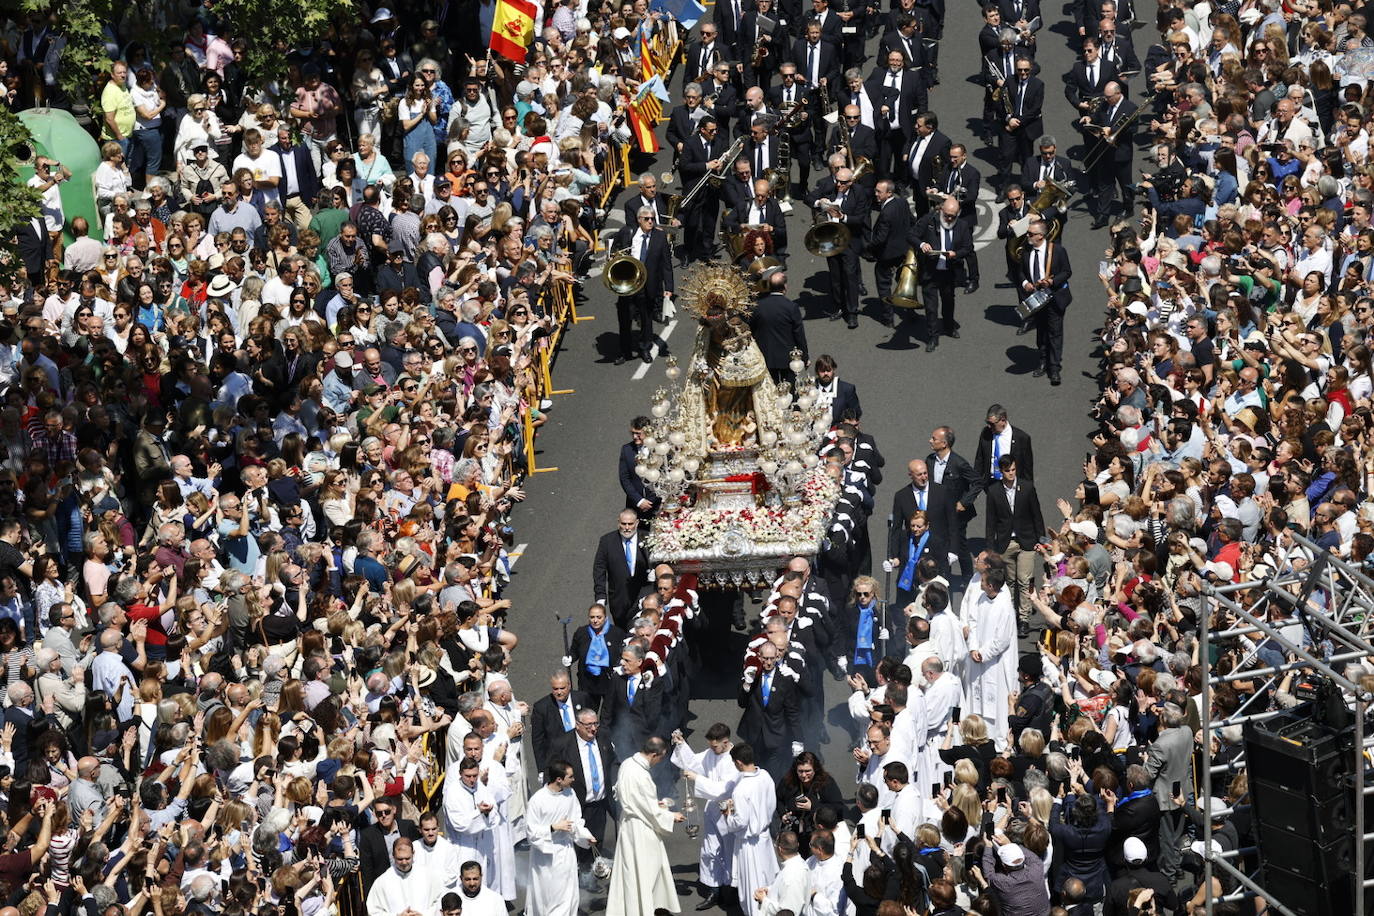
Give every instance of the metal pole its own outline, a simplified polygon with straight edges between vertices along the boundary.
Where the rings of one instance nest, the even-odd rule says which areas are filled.
[[[1285,916],[1297,916],[1294,912],[1267,892],[1258,884],[1249,877],[1226,861],[1218,857],[1214,860],[1210,853],[1204,860],[1208,866],[1214,864],[1229,874],[1244,886],[1265,900],[1269,906]],[[1211,910],[1212,899],[1210,883],[1205,884],[1207,895],[1207,910]]]
[[[1355,818],[1355,870],[1354,874],[1355,890],[1355,904],[1354,913],[1358,916],[1365,916],[1365,864],[1364,860],[1365,832],[1364,803],[1361,795],[1356,793],[1353,806]],[[1365,780],[1365,771],[1363,755],[1364,733],[1364,717],[1366,713],[1366,703],[1363,697],[1356,695],[1355,736],[1352,773],[1356,786],[1363,787]]]
[[[1201,713],[1203,770],[1202,775],[1203,805],[1210,806],[1212,796],[1211,705],[1211,677],[1204,677],[1202,681],[1200,709]],[[1212,894],[1213,868],[1211,851],[1212,837],[1212,817],[1204,808],[1204,864],[1203,885],[1205,889],[1204,908],[1205,916],[1214,916]],[[1201,640],[1200,659],[1204,665],[1209,665],[1210,656],[1210,635],[1212,616],[1220,600],[1214,596],[1204,608],[1204,615],[1201,621]]]

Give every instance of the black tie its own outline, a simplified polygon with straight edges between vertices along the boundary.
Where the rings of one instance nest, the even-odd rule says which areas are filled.
[[[765,169],[765,157],[766,141],[759,145],[757,153],[757,161],[755,171],[755,175],[762,176]]]

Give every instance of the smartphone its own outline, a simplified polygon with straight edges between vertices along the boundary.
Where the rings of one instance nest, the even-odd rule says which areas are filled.
[[[1080,749],[1076,746],[1070,748],[1069,754],[1070,758],[1074,760],[1078,760],[1080,756]]]
[[[991,840],[993,839],[995,832],[995,825],[993,821],[989,820],[983,825],[983,832],[986,839]]]
[[[891,809],[882,809],[881,816],[883,820],[890,820],[891,814]]]
[[[865,823],[864,825],[862,822],[857,825],[856,832],[857,837],[861,840],[865,838],[866,832]]]
[[[952,723],[957,724],[960,722],[961,714],[961,708],[958,706],[953,706],[951,714],[951,719]]]
[[[950,787],[953,782],[953,772],[944,772],[942,780],[942,785],[945,787]]]
[[[1172,797],[1178,797],[1182,795],[1182,782],[1177,780],[1172,783]]]
[[[1005,806],[1007,803],[1007,793],[1005,788],[998,788],[997,793],[997,798],[999,805]]]
[[[938,795],[940,792],[942,787],[942,783],[938,782],[933,782],[931,785],[931,797]]]

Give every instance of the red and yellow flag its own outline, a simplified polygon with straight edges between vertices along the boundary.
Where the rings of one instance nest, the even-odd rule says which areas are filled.
[[[660,72],[656,59],[650,46],[647,34],[641,25],[639,34],[641,66],[641,79],[646,81]]]
[[[626,107],[633,135],[637,144],[643,153],[657,153],[661,148],[654,131],[653,122],[641,114],[636,105],[632,104]]]
[[[497,0],[490,39],[490,47],[492,51],[513,62],[523,63],[535,34],[536,5],[528,0]]]

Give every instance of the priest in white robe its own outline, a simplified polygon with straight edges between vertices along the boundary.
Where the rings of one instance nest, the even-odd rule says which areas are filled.
[[[1017,653],[1016,614],[1009,589],[1006,585],[1007,572],[1003,567],[988,568],[981,576],[980,592],[971,609],[966,691],[968,708],[964,712],[978,714],[987,722],[989,732],[999,753],[1006,750],[1010,695],[1017,685]]]
[[[482,782],[479,762],[465,755],[458,764],[457,779],[451,769],[445,781],[443,800],[446,829],[449,838],[456,848],[457,856],[461,862],[474,861],[481,865],[484,873],[489,871],[495,858],[492,827],[499,815],[496,796],[489,784]]]
[[[507,916],[506,902],[501,895],[485,884],[484,872],[480,864],[474,861],[468,861],[462,867],[460,877],[460,890],[457,896],[461,904],[462,916]]]
[[[769,885],[755,889],[753,896],[758,905],[757,913],[761,916],[776,916],[785,912],[800,916],[807,902],[810,878],[805,858],[800,855],[798,835],[792,831],[783,831],[772,844],[781,863]]]
[[[748,916],[760,916],[762,906],[756,891],[771,884],[778,870],[778,863],[769,832],[776,806],[776,787],[770,775],[755,764],[753,748],[744,742],[733,747],[730,754],[740,776],[725,804],[726,830],[733,837],[732,882],[738,893],[741,907]]]
[[[440,876],[415,867],[412,840],[403,837],[396,840],[392,849],[393,865],[375,880],[366,898],[367,916],[437,916],[441,885]]]
[[[545,767],[546,785],[529,799],[526,809],[526,821],[530,844],[530,882],[527,911],[542,916],[577,916],[579,905],[579,888],[575,845],[587,848],[594,839],[583,821],[580,805],[572,788],[574,778],[572,765],[562,760],[549,760]]]
[[[660,908],[673,913],[681,912],[670,864],[663,840],[684,817],[666,808],[657,796],[652,768],[666,759],[668,748],[664,739],[652,736],[645,740],[640,751],[622,763],[614,792],[622,810],[607,907],[607,913],[650,914]]]
[[[928,589],[925,599],[927,617],[930,627],[929,648],[940,660],[947,671],[956,672],[967,656],[967,646],[962,623],[949,606],[949,595],[945,589]]]
[[[444,837],[438,815],[432,812],[427,812],[421,816],[419,823],[420,838],[413,845],[415,869],[439,875],[439,883],[443,891],[456,891],[459,883],[459,870],[463,860],[454,844]]]
[[[525,741],[524,734],[524,719],[529,713],[528,704],[514,699],[509,681],[500,678],[488,686],[488,701],[483,708],[494,717],[497,727],[494,737],[506,742],[507,748],[503,761],[511,791],[504,814],[510,826],[513,842],[517,843],[526,838],[524,819],[528,791],[523,757]]]
[[[721,888],[731,886],[731,866],[733,855],[733,836],[725,831],[725,818],[718,802],[730,796],[739,773],[729,755],[732,745],[729,726],[717,722],[706,731],[708,747],[700,752],[694,752],[678,731],[673,734],[672,763],[681,769],[691,784],[693,796],[704,801],[701,806],[703,820],[699,858],[699,881],[706,889],[706,901],[718,901]]]
[[[953,710],[963,704],[963,683],[945,667],[939,659],[929,659],[922,667],[918,675],[923,686],[926,715],[926,778],[930,783],[942,782],[945,774],[953,769],[941,759],[939,752],[949,728],[954,727],[952,720]]]
[[[810,844],[811,857],[807,860],[808,878],[808,903],[800,916],[838,916],[840,899],[843,888],[842,878],[844,858],[836,854],[837,836],[829,831],[819,829],[812,832]],[[846,836],[846,850],[848,841]]]

